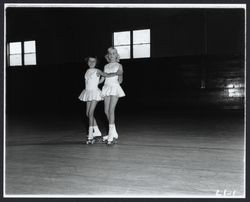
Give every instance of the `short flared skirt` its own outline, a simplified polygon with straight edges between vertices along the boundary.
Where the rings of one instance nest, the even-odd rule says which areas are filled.
[[[88,101],[98,101],[103,100],[102,96],[101,95],[101,91],[100,89],[92,90],[84,89],[81,93],[79,97],[80,100],[83,101],[87,102]]]
[[[125,95],[124,91],[123,90],[120,85],[104,85],[102,89],[101,96],[103,97],[107,96],[111,96],[124,97]]]

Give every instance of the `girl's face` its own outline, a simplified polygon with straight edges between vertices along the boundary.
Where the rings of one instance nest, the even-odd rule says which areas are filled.
[[[111,49],[110,51],[109,49],[108,56],[111,62],[115,62],[116,61],[117,53],[115,49]]]
[[[91,68],[95,68],[96,64],[96,59],[95,58],[91,58],[91,56],[88,60],[88,66]]]

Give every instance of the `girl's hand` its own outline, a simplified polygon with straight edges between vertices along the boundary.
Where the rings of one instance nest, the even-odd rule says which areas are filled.
[[[97,76],[101,76],[106,77],[109,75],[107,73],[100,71],[102,70],[97,70]]]
[[[104,77],[101,77],[100,81],[99,79],[99,84],[100,84],[104,81]]]
[[[101,76],[100,75],[104,77],[112,77],[118,75],[115,73],[107,73],[103,72],[100,70],[97,71],[97,76]]]

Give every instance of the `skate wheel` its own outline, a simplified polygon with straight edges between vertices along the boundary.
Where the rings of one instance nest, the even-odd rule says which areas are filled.
[[[117,143],[117,141],[118,140],[114,139],[111,141],[107,141],[107,145],[113,145]]]
[[[94,142],[99,143],[101,142],[101,138],[99,137],[95,137],[94,140]]]
[[[88,140],[87,139],[86,144],[94,144],[94,140]]]

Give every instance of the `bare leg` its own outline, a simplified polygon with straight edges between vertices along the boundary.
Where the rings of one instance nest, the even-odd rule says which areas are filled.
[[[110,98],[109,113],[109,124],[114,124],[115,122],[115,111],[116,105],[118,101],[119,98],[115,96],[109,96],[112,98]]]
[[[110,100],[110,96],[106,96],[104,99],[104,108],[105,114],[109,122],[109,112]]]
[[[89,113],[91,102],[89,101],[87,102],[86,103],[86,116],[89,117]],[[93,126],[96,126],[97,124],[96,120],[94,117],[94,122]]]
[[[93,126],[97,126],[97,123],[95,117],[94,120]]]
[[[91,101],[90,107],[89,110],[89,124],[90,126],[94,126],[94,113],[97,103],[97,101]]]
[[[89,111],[90,111],[91,102],[89,101],[87,102],[86,103],[86,115],[88,118],[90,123]],[[89,123],[88,132],[88,136],[87,134],[88,138],[89,139],[92,139],[92,132],[93,132],[90,124]],[[89,144],[88,139],[87,142],[85,143]]]
[[[89,111],[91,102],[87,101],[89,102],[86,102],[86,116],[89,117]]]
[[[106,96],[104,99],[104,111],[106,116],[108,120],[109,123],[109,112],[110,100],[110,96]],[[107,135],[103,137],[103,141],[107,140],[108,139],[108,135]]]
[[[107,141],[108,141],[107,144],[112,144],[112,143],[114,139],[118,139],[118,135],[116,131],[115,124],[115,111],[116,105],[118,101],[119,98],[116,96],[111,96],[110,100],[109,111],[109,135]]]

